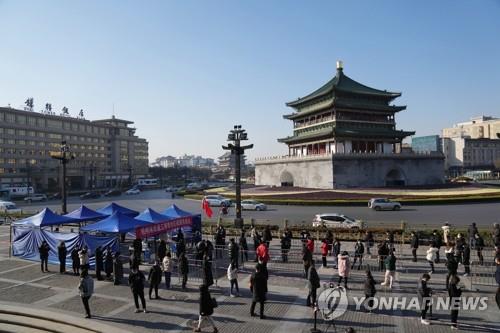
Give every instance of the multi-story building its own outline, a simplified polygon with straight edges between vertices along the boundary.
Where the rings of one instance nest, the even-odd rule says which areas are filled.
[[[214,159],[201,157],[202,156],[188,155],[184,155],[177,158],[172,156],[158,157],[150,166],[159,166],[167,168],[168,167],[181,167],[204,168],[212,168],[215,164]]]
[[[468,137],[472,139],[500,139],[500,119],[495,117],[487,116],[480,116],[469,119],[470,121],[455,124],[452,128],[446,128],[442,130],[442,138],[461,137]]]
[[[451,137],[443,138],[443,150],[445,157],[445,166],[452,176],[462,174],[468,170],[476,170],[480,169],[485,170],[500,169],[500,139],[475,139],[464,136],[460,136],[456,137]]]
[[[57,116],[51,112],[41,113],[5,107],[0,107],[0,183],[2,187],[31,184],[38,190],[57,190],[61,181],[60,162],[50,157],[50,153],[59,151],[62,140],[66,142],[75,158],[67,164],[68,185],[70,189],[82,189],[107,186],[109,187],[128,182],[138,177],[145,177],[148,173],[148,141],[135,135],[135,128],[129,127],[133,122],[116,118],[92,121],[83,119],[83,113],[77,118],[70,117],[67,112]]]
[[[439,135],[428,135],[430,136],[412,137],[411,144],[411,149],[415,152],[421,153],[432,152],[442,152],[442,141]]]
[[[402,149],[402,140],[415,132],[396,130],[395,114],[406,109],[406,106],[397,106],[390,103],[402,94],[371,88],[355,81],[344,74],[342,63],[337,62],[337,75],[324,85],[310,94],[286,104],[294,109],[293,113],[283,116],[293,122],[293,135],[277,140],[288,145],[288,156],[273,158],[256,159],[255,185],[295,186],[315,188],[363,187],[422,185],[442,183],[444,179],[443,155],[439,153],[418,154]]]

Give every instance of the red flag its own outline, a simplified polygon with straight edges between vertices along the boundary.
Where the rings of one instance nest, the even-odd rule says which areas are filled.
[[[205,198],[203,198],[202,203],[202,208],[206,215],[210,218],[212,217],[213,213],[213,212],[208,202]]]

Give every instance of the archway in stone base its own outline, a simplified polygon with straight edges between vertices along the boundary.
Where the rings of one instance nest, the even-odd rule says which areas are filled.
[[[291,173],[287,171],[283,171],[280,176],[280,183],[282,187],[290,187],[294,186],[294,184],[293,177]]]
[[[385,185],[388,187],[397,187],[404,186],[406,185],[406,181],[405,177],[402,172],[398,169],[391,169],[387,174],[385,178]]]

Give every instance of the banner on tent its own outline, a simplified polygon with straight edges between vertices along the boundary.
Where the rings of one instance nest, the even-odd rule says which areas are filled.
[[[154,236],[172,231],[173,231],[179,228],[188,227],[192,226],[193,222],[193,218],[190,216],[186,217],[182,217],[171,220],[165,222],[157,223],[136,228],[136,237],[141,238],[145,238]]]

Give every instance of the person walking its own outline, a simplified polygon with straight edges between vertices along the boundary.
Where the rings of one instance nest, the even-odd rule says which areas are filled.
[[[212,286],[214,284],[212,268],[212,264],[207,254],[205,254],[205,255],[202,262],[203,282],[203,284],[207,286],[208,287]],[[237,253],[236,256],[237,258]]]
[[[132,292],[136,309],[135,311],[136,313],[140,312],[139,307],[139,297],[142,305],[142,311],[147,314],[146,305],[146,301],[144,295],[144,287],[145,277],[143,273],[139,269],[137,266],[133,266],[131,272],[130,272],[128,281]]]
[[[468,231],[469,245],[471,248],[471,249],[475,249],[476,238],[475,236],[479,233],[475,222],[474,222],[468,227]]]
[[[320,286],[320,279],[316,270],[315,265],[313,260],[308,270],[307,279],[307,283],[309,292],[307,298],[306,305],[309,306],[313,307],[313,308],[317,306],[317,290]]]
[[[338,256],[341,252],[341,245],[340,241],[336,238],[334,238],[334,241],[332,247],[333,264],[333,268],[336,269],[337,269],[338,261]]]
[[[364,291],[366,302],[365,308],[371,313],[374,307],[374,301],[373,297],[375,296],[376,292],[376,282],[373,277],[371,272],[368,268],[366,271],[366,276],[364,284]]]
[[[186,290],[186,285],[188,280],[189,266],[188,260],[184,253],[181,253],[179,260],[178,266],[179,272],[182,278],[182,290]]]
[[[152,292],[154,288],[155,294],[155,299],[159,299],[160,298],[158,294],[158,288],[161,282],[162,276],[162,271],[161,269],[159,260],[155,260],[154,264],[150,269],[148,277],[149,285],[149,297],[150,301],[152,298]]]
[[[447,262],[446,260],[447,273],[445,281],[446,290],[448,290],[449,286],[449,281],[452,276],[457,275],[458,266],[458,262],[454,254],[453,249],[454,248],[451,248],[451,252],[448,248],[446,251],[446,256]]]
[[[360,270],[363,260],[364,250],[364,246],[360,239],[359,238],[355,245],[354,258],[351,268],[352,269],[354,269],[354,267],[356,264],[357,260],[359,260],[359,262],[357,270]]]
[[[457,275],[453,275],[450,280],[449,286],[447,290],[450,298],[451,318],[451,330],[457,330],[458,328],[457,319],[458,321],[458,314],[461,303],[461,297],[462,291],[458,284],[461,281]]]
[[[385,258],[384,263],[386,271],[385,274],[384,282],[381,283],[382,286],[389,286],[389,289],[392,289],[393,284],[393,280],[395,276],[396,268],[396,258],[394,254],[395,253],[391,251],[389,255]]]
[[[167,252],[167,245],[165,241],[165,240],[162,239],[159,243],[157,251],[157,254],[158,260],[162,263],[165,256]]]
[[[325,239],[327,238],[323,239],[321,246],[322,262],[322,266],[326,268],[327,266],[327,257],[329,250],[330,247],[327,239]]]
[[[343,251],[342,253],[338,255],[338,272],[339,278],[338,283],[339,287],[343,279],[344,285],[345,289],[349,289],[348,288],[347,284],[351,266],[349,256],[347,251]]]
[[[86,269],[88,271],[90,267],[89,260],[88,248],[86,245],[79,251],[79,255],[80,265],[81,269],[84,270]]]
[[[101,273],[101,272],[103,269],[103,251],[101,247],[102,246],[98,246],[95,251],[95,267],[96,277],[99,281],[103,280]]]
[[[478,233],[475,236],[475,248],[477,252],[477,256],[479,261],[479,265],[481,265],[481,267],[484,263],[484,258],[482,252],[485,246],[483,237]]]
[[[410,244],[411,246],[413,259],[412,260],[413,262],[417,262],[417,252],[419,245],[419,239],[418,234],[414,231],[411,232],[411,237]]]
[[[80,275],[80,264],[79,253],[78,255],[79,250],[76,244],[71,252],[72,265],[73,273],[76,276]]]
[[[426,253],[426,258],[431,268],[431,270],[429,274],[431,274],[435,273],[435,271],[434,264],[439,250],[436,246],[434,242],[431,242],[430,246]]]
[[[201,327],[203,322],[206,321],[213,327],[213,332],[215,333],[219,332],[211,316],[213,315],[214,309],[217,305],[215,299],[212,298],[207,285],[202,284],[199,288],[200,292],[199,309],[199,318],[198,325],[192,330],[195,332],[201,332]]]
[[[41,271],[44,272],[49,272],[48,267],[48,260],[49,256],[50,248],[48,244],[45,240],[43,240],[39,248],[39,252],[41,264]]]
[[[120,285],[123,279],[123,263],[120,257],[120,252],[116,252],[114,256],[113,266],[114,284],[115,285]]]
[[[112,278],[114,263],[113,254],[111,248],[108,246],[106,250],[106,252],[104,264],[104,270],[106,274],[106,279],[110,281],[114,280]]]
[[[228,254],[230,262],[230,263],[234,264],[234,266],[238,267],[239,249],[239,248],[234,238],[231,238],[229,243],[228,246]]]
[[[230,297],[234,297],[239,296],[238,275],[238,267],[237,267],[231,263],[230,263],[227,270],[227,277],[230,283]],[[232,291],[236,289],[236,294]]]
[[[430,308],[431,304],[431,289],[427,286],[428,282],[430,279],[430,275],[426,273],[424,273],[419,283],[418,289],[418,293],[420,301],[421,307],[421,323],[425,325],[430,325],[430,320],[429,322],[426,318],[427,312]]]
[[[85,309],[86,315],[85,319],[86,318],[91,318],[91,314],[90,310],[89,301],[93,293],[94,289],[94,284],[93,280],[89,274],[87,269],[83,269],[81,275],[80,284],[79,282],[78,288],[81,299]]]
[[[260,319],[265,319],[264,312],[264,305],[266,300],[266,296],[268,291],[267,282],[267,278],[263,271],[263,267],[261,264],[257,264],[255,268],[255,272],[251,275],[250,282],[250,289],[253,296],[250,310],[250,314],[253,318],[255,315],[255,309],[256,303],[260,303]]]
[[[164,274],[165,279],[165,283],[166,289],[170,289],[171,287],[171,274],[173,270],[173,261],[171,257],[171,253],[169,252],[168,251],[163,259],[162,266]]]
[[[60,264],[60,270],[59,268],[60,274],[64,274],[66,271],[66,265],[67,249],[64,241],[61,241],[58,247],[58,257]]]
[[[242,263],[246,261],[248,261],[248,245],[245,232],[242,228],[242,230],[238,242],[241,254],[241,261]]]

